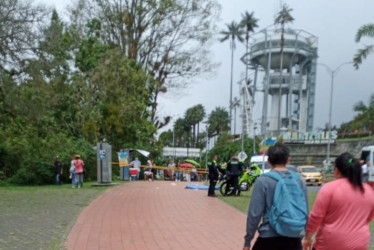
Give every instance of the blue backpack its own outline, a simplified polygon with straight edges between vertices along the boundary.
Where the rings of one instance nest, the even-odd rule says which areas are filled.
[[[273,178],[278,182],[275,189],[273,204],[271,208],[266,212],[269,218],[269,222],[273,229],[280,235],[290,237],[301,237],[305,235],[305,231],[308,215],[307,201],[306,200],[305,194],[297,180],[300,178],[300,174],[293,172],[286,172],[283,176],[273,170],[263,175]]]

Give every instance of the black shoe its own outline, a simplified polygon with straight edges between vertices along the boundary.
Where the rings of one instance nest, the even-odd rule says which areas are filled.
[[[214,194],[212,195],[207,195],[210,197],[216,197],[218,196]]]

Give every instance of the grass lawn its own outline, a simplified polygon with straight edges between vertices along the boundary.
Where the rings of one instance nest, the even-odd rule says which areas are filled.
[[[51,186],[15,187],[0,187],[0,249],[62,249],[66,237],[80,212],[93,200],[107,189],[107,187],[91,187],[91,183],[84,183],[84,187],[80,189],[73,189],[70,184],[65,184],[61,186],[49,185]]]
[[[241,192],[241,196],[239,197],[224,197],[220,195],[219,196],[220,199],[234,207],[241,211],[245,213],[247,213],[249,205],[250,198],[252,193],[252,189],[248,192]],[[308,192],[309,211],[310,210],[311,210],[317,195],[317,192]],[[369,250],[374,250],[374,245],[373,241],[374,233],[374,220],[372,220],[370,224],[370,230],[372,237],[371,244]]]

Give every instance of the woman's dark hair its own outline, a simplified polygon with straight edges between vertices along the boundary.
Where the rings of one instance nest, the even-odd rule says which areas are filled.
[[[343,176],[348,178],[349,182],[355,187],[359,188],[364,193],[364,189],[362,184],[361,167],[361,166],[358,160],[354,158],[352,154],[346,152],[338,156],[335,161],[335,166],[340,172]]]
[[[287,163],[287,160],[289,156],[289,149],[284,144],[280,143],[276,143],[276,144],[268,148],[268,158],[269,162],[273,165],[283,165]]]

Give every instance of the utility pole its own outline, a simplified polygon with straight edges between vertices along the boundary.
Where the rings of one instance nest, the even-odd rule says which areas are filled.
[[[329,118],[328,125],[328,134],[327,153],[326,164],[329,168],[331,166],[330,153],[331,141],[331,137],[332,117],[332,109],[333,99],[334,81],[335,75],[336,75],[341,67],[348,64],[352,64],[352,62],[345,62],[341,64],[333,70],[327,65],[323,63],[317,63],[320,65],[324,66],[327,70],[330,75],[331,79],[330,101],[329,108],[329,115],[328,120]]]

